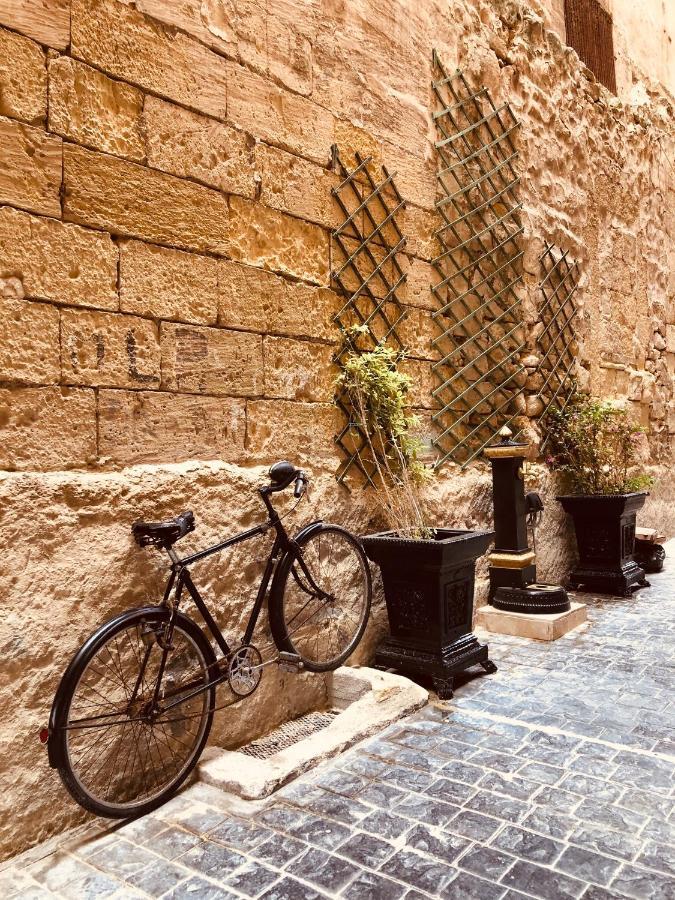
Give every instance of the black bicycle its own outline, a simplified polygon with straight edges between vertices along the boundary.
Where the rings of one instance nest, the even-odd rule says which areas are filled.
[[[234,696],[226,706],[252,694],[259,684],[266,665],[277,663],[292,671],[328,672],[340,666],[357,647],[367,623],[372,593],[369,565],[359,541],[342,527],[315,520],[291,539],[272,504],[271,495],[293,485],[298,504],[308,484],[305,474],[288,462],[279,462],[270,469],[270,484],[257,489],[269,515],[267,521],[197,553],[180,559],[173,545],[196,527],[191,511],[162,523],[137,522],[131,527],[137,544],[166,550],[172,565],[161,605],[128,610],[104,624],[78,650],[62,678],[53,703],[49,723],[41,737],[47,743],[50,765],[57,769],[68,791],[81,806],[101,816],[120,818],[141,815],[160,805],[180,787],[196,764],[208,738],[216,705],[216,686],[226,683]],[[234,649],[228,644],[192,580],[189,566],[236,544],[267,533],[272,528],[276,533],[243,637]],[[251,643],[266,596],[273,643],[261,650]],[[202,628],[179,609],[185,591],[189,594],[221,654],[219,658]],[[262,659],[269,649],[273,656]]]

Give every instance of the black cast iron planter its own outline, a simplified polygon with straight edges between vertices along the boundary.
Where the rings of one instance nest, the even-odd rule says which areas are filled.
[[[475,562],[487,549],[493,538],[493,532],[437,529],[434,538],[419,540],[399,538],[394,531],[365,536],[362,540],[367,556],[381,569],[390,629],[390,634],[378,649],[375,660],[378,664],[419,675],[430,676],[439,695],[444,700],[452,697],[454,676],[472,665],[480,664],[486,672],[496,672],[496,666],[488,659],[488,646],[480,644],[472,632]]]
[[[648,493],[644,492],[604,495],[565,495],[556,498],[573,518],[579,556],[579,563],[569,576],[568,587],[573,590],[584,587],[589,590],[629,597],[636,588],[650,586],[645,577],[645,572],[634,559],[636,516],[638,510],[642,508]]]

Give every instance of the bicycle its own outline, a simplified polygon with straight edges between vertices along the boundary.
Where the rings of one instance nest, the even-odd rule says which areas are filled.
[[[102,817],[123,818],[145,814],[173,795],[195,767],[208,738],[216,706],[216,688],[227,681],[235,703],[255,692],[266,666],[275,663],[290,671],[326,672],[337,668],[351,655],[363,635],[371,605],[372,586],[368,562],[358,539],[340,526],[317,521],[308,524],[291,539],[272,503],[272,495],[294,485],[295,509],[303,497],[309,479],[289,462],[278,462],[269,471],[270,483],[257,489],[267,511],[267,521],[181,559],[174,544],[196,528],[192,511],[161,523],[135,522],[131,529],[138,545],[166,551],[172,564],[161,604],[124,611],[98,628],[77,651],[63,675],[54,699],[48,726],[39,736],[47,745],[49,761],[76,802]],[[231,648],[190,576],[190,567],[205,558],[274,529],[275,536],[242,639]],[[266,597],[274,656],[264,660],[262,651],[251,642]],[[201,626],[179,609],[184,591],[191,597],[220,653],[219,658]]]

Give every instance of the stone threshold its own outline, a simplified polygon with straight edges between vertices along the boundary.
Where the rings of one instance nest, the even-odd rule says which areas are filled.
[[[426,705],[429,696],[426,690],[403,676],[364,667],[341,667],[329,677],[329,708],[341,710],[329,724],[305,738],[263,760],[239,751],[230,751],[213,747],[206,750],[198,767],[198,779],[247,800],[263,799],[287,783],[320,763],[337,755],[356,743],[375,734],[404,716]]]

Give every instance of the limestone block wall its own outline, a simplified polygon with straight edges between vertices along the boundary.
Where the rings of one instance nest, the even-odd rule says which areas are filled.
[[[254,488],[269,463],[287,456],[310,471],[317,486],[301,518],[326,516],[359,531],[368,527],[372,503],[358,490],[350,494],[335,484],[337,414],[332,404],[338,297],[330,288],[330,229],[339,223],[329,149],[336,142],[345,161],[356,149],[392,171],[405,201],[407,341],[415,383],[414,402],[428,423],[431,408],[431,323],[436,183],[430,84],[432,51],[512,107],[522,122],[518,135],[525,221],[524,310],[529,333],[536,334],[538,257],[546,239],[569,251],[582,267],[577,375],[583,387],[625,401],[645,427],[644,458],[660,477],[642,521],[673,529],[673,487],[669,469],[675,436],[675,131],[673,103],[657,85],[641,82],[626,100],[609,96],[535,10],[515,0],[405,0],[399,3],[271,0],[267,3],[141,0],[0,0],[0,523],[6,551],[0,564],[0,594],[5,612],[0,628],[0,784],[13,812],[0,820],[0,854],[9,854],[76,820],[79,813],[64,795],[35,739],[66,661],[93,626],[120,608],[154,600],[162,571],[152,554],[138,552],[129,538],[131,520],[194,509],[198,523],[191,547],[256,522]],[[213,739],[233,747],[261,729],[324,702],[322,679],[266,676],[264,686],[241,714],[219,713]],[[449,464],[428,490],[433,523],[487,527],[491,516],[489,472],[480,461],[463,472]],[[234,633],[251,599],[261,548],[210,563],[200,575],[207,596]],[[551,498],[539,544],[541,577],[562,578],[570,551],[569,530]],[[366,659],[385,622],[380,597],[360,659]],[[556,487],[540,467],[532,483],[550,499]]]

